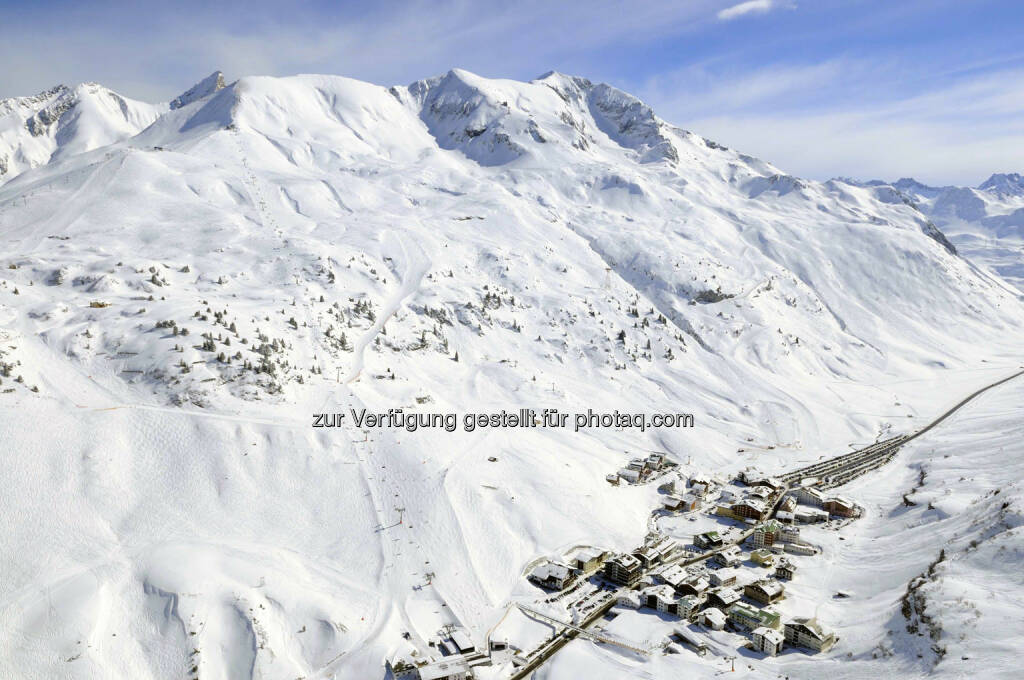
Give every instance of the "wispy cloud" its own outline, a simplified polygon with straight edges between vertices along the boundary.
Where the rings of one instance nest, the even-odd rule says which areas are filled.
[[[427,3],[416,0],[401,0],[384,6],[372,3],[307,3],[303,10],[284,12],[271,0],[213,3],[190,0],[154,7],[144,15],[129,11],[116,0],[101,0],[45,12],[35,8],[0,21],[0,62],[5,65],[0,83],[0,97],[31,94],[59,82],[98,81],[126,95],[148,99],[171,98],[216,67],[232,78],[249,75],[285,75],[315,72],[346,75],[383,84],[402,84],[460,67],[495,77],[531,78],[553,68],[601,78],[592,67],[612,45],[616,50],[629,50],[690,33],[712,23],[722,0],[636,0],[624,14],[618,0],[592,0],[585,4],[526,0],[511,5],[497,0],[439,0]],[[51,14],[61,12],[59,23]]]
[[[773,0],[748,0],[721,10],[717,14],[717,18],[723,21],[727,21],[751,14],[763,14],[779,7],[779,4]]]
[[[887,72],[882,62],[870,61],[837,61],[816,67],[767,67],[750,76],[710,79],[705,91],[689,86],[689,97],[647,95],[663,117],[725,144],[777,164],[789,173],[822,179],[839,175],[885,179],[912,176],[925,182],[975,184],[994,171],[1015,171],[1024,166],[1024,68],[1006,68],[993,72],[973,73],[951,84],[940,78],[917,92],[900,92],[907,74]],[[674,93],[682,87],[678,80],[670,89]],[[872,91],[871,99],[857,94]]]

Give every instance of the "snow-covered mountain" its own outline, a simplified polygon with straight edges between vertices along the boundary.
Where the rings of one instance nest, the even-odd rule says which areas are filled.
[[[1024,178],[1018,173],[997,173],[975,187],[946,186],[940,187],[927,186],[910,178],[903,178],[890,184],[877,179],[864,183],[845,180],[860,186],[882,187],[890,186],[911,201],[953,241],[972,261],[990,268],[1019,289],[1024,291]]]
[[[7,181],[23,171],[130,138],[155,121],[167,109],[166,105],[153,105],[128,99],[96,83],[85,83],[71,88],[59,85],[33,96],[0,100],[0,183]]]
[[[0,152],[10,159],[0,193],[0,421],[8,479],[2,514],[25,519],[0,537],[4,579],[0,586],[0,668],[23,677],[377,677],[407,631],[424,637],[455,620],[482,642],[511,597],[527,589],[521,570],[536,557],[578,544],[631,548],[643,538],[658,492],[648,487],[611,488],[604,479],[638,451],[663,450],[699,469],[727,473],[752,464],[778,471],[923,422],[970,390],[1017,366],[1024,329],[1024,302],[1010,285],[963,257],[904,188],[804,180],[661,120],[645,103],[612,87],[554,72],[526,83],[453,72],[390,89],[334,76],[248,77],[226,85],[216,73],[168,104],[142,105],[90,84],[0,103]],[[567,411],[693,412],[695,430],[463,430],[311,429],[311,413],[347,412],[348,407],[442,413],[552,407]],[[862,583],[862,597],[825,606],[849,646],[829,656],[830,669],[851,653],[850,677],[878,674],[877,649],[917,665],[916,646],[884,643],[887,619],[899,617],[901,586],[936,558],[924,550],[905,557],[891,579]],[[684,665],[666,658],[645,665],[590,652],[584,665],[599,677],[676,677]],[[790,677],[816,677],[821,660],[780,659]],[[792,602],[810,608],[835,584],[811,581]],[[567,656],[542,677],[578,677]],[[900,473],[877,490],[899,498]],[[768,660],[750,672],[774,676],[779,668]],[[400,516],[402,535],[386,530]]]

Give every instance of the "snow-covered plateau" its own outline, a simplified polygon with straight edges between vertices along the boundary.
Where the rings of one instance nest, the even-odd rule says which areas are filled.
[[[965,198],[952,189],[803,179],[663,121],[645,103],[612,87],[553,72],[527,83],[453,72],[390,89],[336,76],[247,77],[228,84],[217,72],[169,103],[139,103],[92,83],[0,103],[0,677],[165,679],[458,677],[464,662],[479,680],[517,677],[535,651],[566,630],[517,605],[569,623],[612,589],[595,576],[580,577],[569,594],[542,589],[525,578],[538,565],[584,547],[625,554],[661,536],[687,547],[704,530],[735,536],[754,527],[716,513],[716,505],[752,490],[729,480],[751,466],[772,477],[921,428],[974,391],[1021,371],[1024,331],[1019,216],[1024,208],[1020,177],[997,176]],[[827,652],[786,645],[777,657],[752,649],[748,632],[715,629],[623,600],[592,627],[612,643],[581,636],[557,647],[529,676],[546,680],[707,677],[729,670],[751,678],[1015,677],[1024,607],[1022,516],[1024,505],[1023,375],[980,395],[877,467],[828,492],[852,500],[860,517],[801,526],[809,553],[788,557],[798,568],[775,608],[782,619],[813,617],[839,639]],[[693,428],[424,428],[357,427],[350,416],[364,408],[377,413],[486,413],[524,409],[694,415]],[[705,477],[711,480],[702,508],[665,513],[666,487]],[[609,483],[609,477],[656,451],[676,464],[647,483]],[[741,585],[772,571],[747,560],[739,565]],[[321,412],[339,427],[312,427]]]

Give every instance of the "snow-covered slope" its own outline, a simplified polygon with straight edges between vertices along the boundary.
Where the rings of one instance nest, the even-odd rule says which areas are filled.
[[[1019,173],[1003,173],[992,175],[975,188],[954,186],[930,187],[907,177],[891,184],[891,188],[912,202],[950,237],[969,259],[996,272],[1019,289],[1024,291],[1024,180]],[[860,185],[882,188],[887,186],[883,181],[875,180]]]
[[[957,393],[1015,365],[1024,329],[1024,304],[1007,284],[958,256],[940,231],[897,189],[807,181],[666,123],[638,99],[608,86],[553,72],[531,82],[489,80],[458,70],[404,87],[385,88],[335,76],[247,77],[223,87],[216,73],[170,104],[135,110],[131,132],[50,154],[0,187],[0,399],[9,483],[3,513],[26,518],[0,542],[2,663],[28,677],[377,677],[404,630],[425,636],[454,619],[482,640],[535,557],[578,543],[631,547],[642,538],[656,494],[648,488],[611,488],[603,479],[637,451],[666,450],[705,469],[788,468],[927,419]],[[483,430],[463,432],[309,428],[312,413],[361,408],[460,413],[525,407],[695,413],[695,430]],[[899,610],[881,594],[878,611]],[[876,639],[849,650],[866,655]]]

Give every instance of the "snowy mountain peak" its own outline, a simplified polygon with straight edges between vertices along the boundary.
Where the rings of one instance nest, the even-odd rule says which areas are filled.
[[[920,182],[913,178],[905,177],[893,182],[892,186],[898,190],[919,199],[923,197],[931,198],[937,195],[942,191],[942,187],[933,187]]]
[[[1024,196],[1024,178],[1018,173],[997,173],[992,175],[985,181],[978,186],[979,190],[987,191],[1000,196]]]
[[[49,101],[65,92],[68,88],[64,84],[59,84],[47,90],[45,90],[35,95],[22,97],[13,97],[4,99],[0,99],[0,117],[19,109],[36,111],[46,105]]]
[[[581,77],[568,75],[555,71],[549,71],[530,82],[543,84],[555,90],[566,101],[580,99],[583,93],[590,91],[593,87],[593,83],[588,79]]]
[[[225,87],[225,81],[222,71],[215,71],[186,91],[171,101],[169,106],[172,110],[180,108],[200,99],[204,98]]]
[[[73,87],[59,85],[32,97],[9,99],[0,102],[0,181],[8,181],[25,170],[62,158],[108,145],[132,137],[153,122],[166,109],[166,105],[153,105],[128,99],[96,83],[84,83]]]

